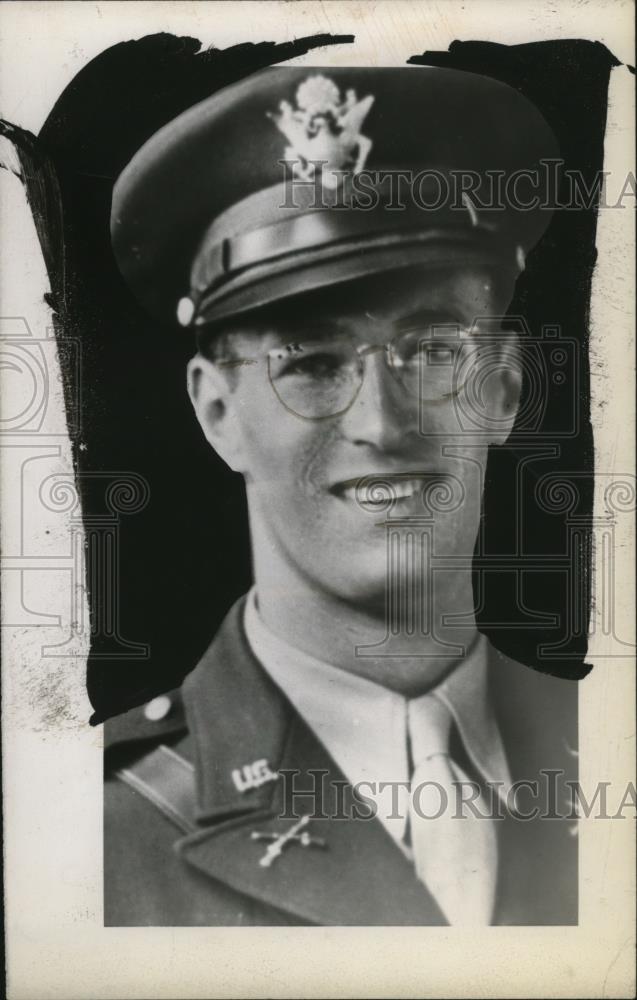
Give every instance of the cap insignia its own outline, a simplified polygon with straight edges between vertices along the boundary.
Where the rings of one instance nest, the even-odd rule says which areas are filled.
[[[278,113],[267,112],[289,143],[285,150],[285,159],[293,162],[294,175],[306,181],[313,180],[317,169],[321,172],[322,186],[333,189],[337,187],[345,172],[360,173],[372,148],[372,141],[359,131],[374,101],[374,96],[368,96],[359,101],[354,90],[349,88],[343,100],[340,91],[335,82],[320,74],[308,78],[299,85],[296,94],[296,109],[287,101],[280,101]]]

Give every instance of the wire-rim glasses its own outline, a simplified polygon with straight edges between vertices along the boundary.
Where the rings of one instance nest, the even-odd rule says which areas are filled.
[[[257,357],[228,359],[216,362],[220,367],[231,368],[266,360],[269,381],[277,397],[286,410],[304,419],[319,420],[342,415],[353,405],[363,385],[366,357],[379,352],[383,352],[388,369],[407,394],[425,403],[443,402],[457,395],[463,388],[477,348],[476,337],[471,331],[454,326],[438,326],[403,331],[387,343],[375,345],[358,343],[351,335],[343,333],[310,340],[293,342],[272,348]]]

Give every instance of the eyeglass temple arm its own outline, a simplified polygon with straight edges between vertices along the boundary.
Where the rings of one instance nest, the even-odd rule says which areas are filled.
[[[256,364],[259,359],[241,358],[236,359],[218,360],[213,363],[220,367],[237,367]]]

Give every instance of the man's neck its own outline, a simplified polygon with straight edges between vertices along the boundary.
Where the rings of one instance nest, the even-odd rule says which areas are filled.
[[[385,600],[352,603],[313,585],[291,568],[274,559],[270,550],[268,559],[260,560],[255,552],[255,576],[259,614],[267,627],[291,646],[342,669],[367,678],[409,697],[417,696],[439,683],[456,666],[472,643],[476,635],[470,574],[457,574],[452,593],[437,594],[432,620],[437,623],[432,634],[426,634],[423,629],[396,628],[388,618]],[[462,616],[462,626],[443,624],[443,614]],[[405,616],[402,608],[402,620],[418,621],[418,615]]]

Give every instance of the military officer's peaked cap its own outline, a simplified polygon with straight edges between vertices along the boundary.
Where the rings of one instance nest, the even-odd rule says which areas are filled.
[[[216,93],[159,130],[137,153],[115,184],[111,221],[114,252],[123,276],[147,311],[164,321],[200,327],[307,290],[415,264],[479,258],[516,271],[547,225],[551,214],[543,205],[543,162],[559,156],[555,137],[536,107],[510,87],[481,75],[439,68],[344,68],[272,67]]]

